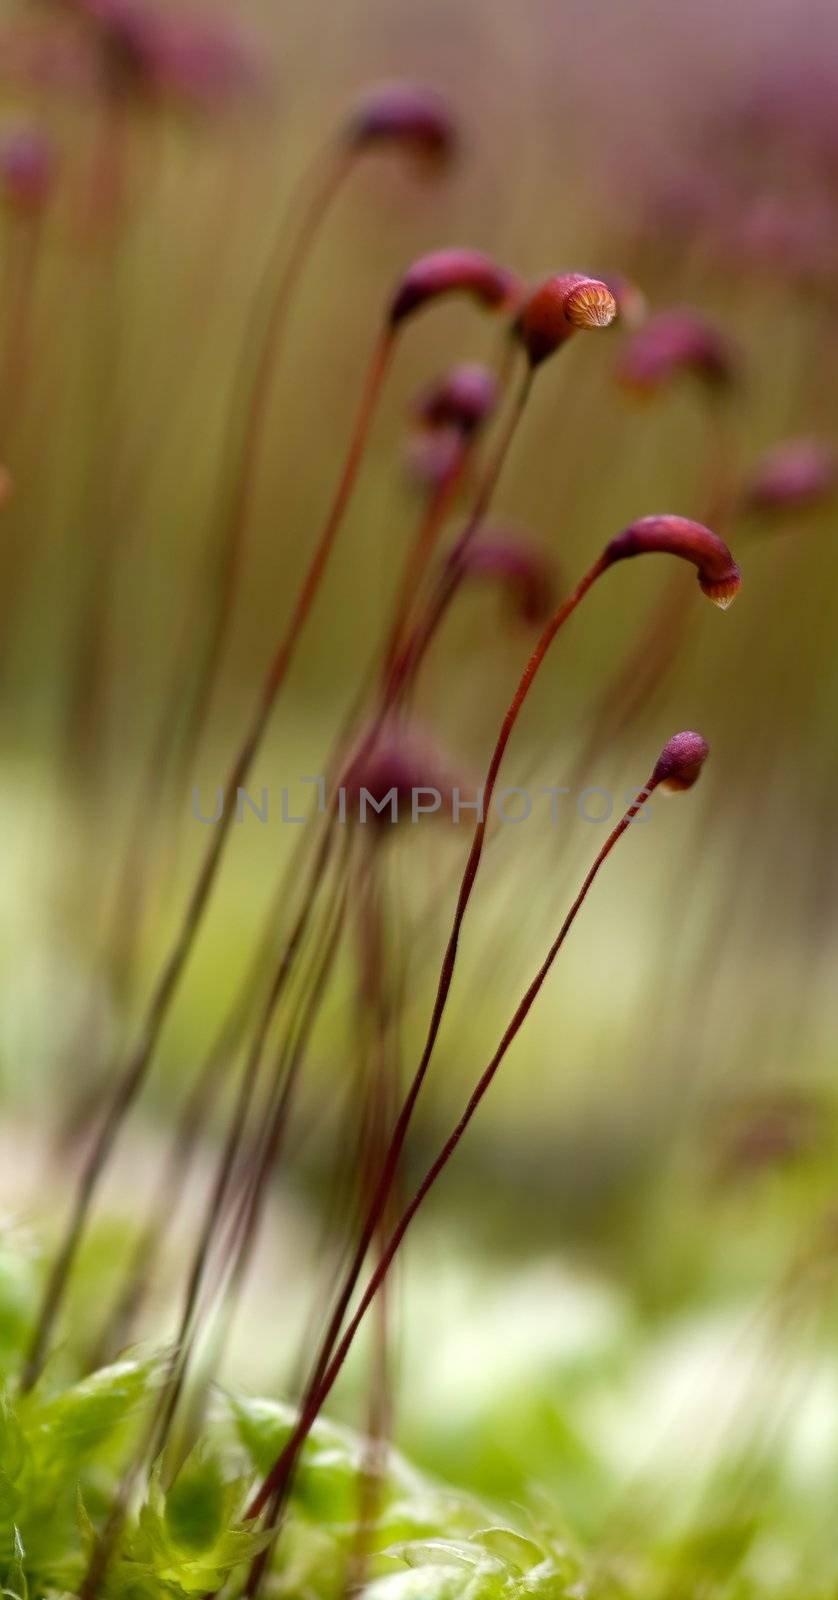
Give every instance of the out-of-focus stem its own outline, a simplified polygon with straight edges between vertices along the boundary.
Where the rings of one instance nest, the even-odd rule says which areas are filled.
[[[478,1081],[459,1120],[432,1164],[389,1238],[358,1305],[332,1357],[315,1394],[311,1397],[280,1456],[247,1508],[248,1518],[259,1517],[273,1499],[284,1493],[302,1444],[340,1372],[356,1333],[369,1307],[385,1280],[410,1223],[459,1144],[508,1051],[524,1023],[548,975],[600,869],[618,841],[660,781],[653,775],[606,840],[588,873],[545,959],[514,1013],[493,1056]]]
[[[222,810],[196,878],[181,925],[156,985],[137,1040],[119,1075],[115,1092],[84,1164],[67,1228],[47,1284],[22,1375],[22,1392],[28,1392],[37,1380],[101,1175],[123,1123],[142,1086],[182,974],[197,937],[223,855],[234,814],[237,790],[244,785],[260,748],[272,712],[321,583],[355,483],[376,405],[393,354],[395,334],[385,325],[374,350],[348,452],[333,503],[318,540],[288,624],[268,668],[249,728],[230,769],[223,789]]]
[[[188,711],[180,760],[181,770],[188,775],[211,705],[239,587],[245,539],[268,414],[268,402],[294,297],[315,241],[334,200],[354,167],[357,156],[352,150],[328,151],[321,164],[305,177],[298,202],[302,207],[301,224],[283,265],[286,230],[284,223],[274,243],[241,351],[232,391],[226,438],[229,445],[219,487],[214,574],[210,586],[208,627]]]

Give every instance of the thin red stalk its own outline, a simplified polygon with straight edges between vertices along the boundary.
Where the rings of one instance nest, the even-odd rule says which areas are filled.
[[[427,513],[421,521],[405,564],[394,611],[394,615],[383,656],[383,673],[385,685],[392,668],[407,621],[448,516],[461,485],[470,454],[464,447],[459,453],[454,466],[448,470],[430,498]]]
[[[293,1095],[339,947],[346,913],[347,882],[337,904],[331,929],[327,931],[324,947],[311,982],[309,994],[294,1038],[287,1041],[281,1055],[287,1060],[287,1072],[277,1071],[273,1105],[266,1118],[266,1132],[244,1165],[249,1177],[233,1223],[233,1268],[224,1293],[224,1305],[233,1312],[253,1252],[265,1199],[268,1179],[275,1170],[288,1124]],[[216,1345],[216,1360],[220,1352]]]
[[[184,1176],[226,1070],[257,999],[272,962],[265,955],[273,943],[279,905],[283,907],[292,896],[297,878],[302,874],[299,853],[295,852],[282,879],[263,934],[258,944],[258,954],[231,1009],[220,1028],[182,1110],[172,1149],[162,1180],[157,1207],[138,1245],[117,1303],[96,1345],[104,1353],[116,1347],[111,1336],[121,1328],[126,1334],[144,1299],[153,1262],[184,1192]],[[326,864],[325,843],[322,839],[305,885],[301,903],[311,913],[316,902]],[[293,931],[288,939],[297,939]]]
[[[452,593],[450,572],[456,564],[456,558],[467,548],[477,534],[489,510],[512,444],[528,401],[534,376],[532,368],[528,366],[483,477],[470,516],[453,549],[451,569],[442,576],[436,593],[422,618],[398,655],[388,664],[390,668],[384,695],[385,703],[389,705],[403,694],[412,682],[444,615]]]
[[[226,1055],[214,1050],[201,1071],[183,1108],[170,1153],[162,1175],[153,1212],[138,1241],[121,1289],[87,1361],[87,1371],[95,1371],[126,1343],[146,1295],[154,1262],[163,1241],[170,1230],[184,1186],[184,1178],[221,1085],[222,1074],[227,1064]]]
[[[179,931],[155,986],[137,1041],[122,1070],[105,1117],[84,1164],[67,1228],[47,1284],[22,1374],[22,1392],[30,1391],[41,1372],[50,1338],[103,1169],[125,1119],[144,1082],[165,1021],[196,939],[219,868],[233,817],[238,789],[244,785],[260,747],[270,718],[322,580],[353,489],[383,382],[392,358],[395,336],[389,325],[382,330],[374,350],[348,452],[334,500],[312,556],[287,627],[268,668],[249,729],[229,771],[223,793],[223,809],[198,872]]]
[[[226,462],[218,501],[220,508],[216,571],[211,586],[211,615],[188,715],[181,761],[182,770],[188,774],[211,705],[239,587],[245,535],[256,481],[259,454],[265,434],[271,385],[276,374],[278,352],[299,282],[312,248],[333,201],[352,170],[357,156],[353,151],[329,152],[322,175],[315,172],[313,192],[306,202],[300,227],[283,268],[284,226],[273,246],[244,346],[233,389],[227,438],[238,436],[233,462]]]
[[[217,1328],[213,1339],[209,1371],[217,1370],[232,1324],[233,1316],[256,1242],[270,1180],[278,1165],[311,1035],[318,1018],[339,947],[345,916],[349,881],[345,874],[343,886],[318,945],[313,972],[304,982],[300,1005],[288,1026],[271,1077],[271,1085],[264,1110],[250,1148],[240,1160],[241,1180],[235,1210],[218,1251],[219,1263],[214,1282],[204,1290],[204,1301],[194,1317],[189,1360],[200,1332],[203,1308],[209,1312],[215,1299],[220,1296]],[[196,1439],[203,1405],[203,1390],[199,1387],[185,1424],[186,1442]],[[183,1387],[186,1369],[179,1375],[179,1389]]]
[[[483,786],[483,816],[477,825],[461,883],[452,929],[443,959],[431,1018],[422,1056],[396,1122],[381,1173],[340,1294],[334,1308],[306,1394],[315,1393],[321,1383],[379,1221],[390,1193],[413,1114],[429,1067],[453,978],[460,934],[481,861],[491,801],[503,757],[513,729],[539,669],[555,637],[599,576],[607,569],[607,559],[601,555],[546,626],[528,662],[503,721]]]
[[[432,1018],[432,1034],[395,1127],[385,1162],[340,1292],[336,1301],[305,1394],[314,1390],[321,1379],[337,1337],[390,1191],[413,1111],[425,1077],[442,1014],[440,1008],[439,1017]],[[458,549],[465,548],[476,533],[488,510],[531,390],[533,375],[528,367],[483,479],[467,524],[458,542]],[[440,595],[446,597],[433,613],[434,620],[416,633],[394,666],[370,740],[371,744],[386,710],[411,682],[428,647],[447,603],[449,581],[447,576],[442,580]],[[452,975],[459,929],[457,924],[449,948],[451,970],[447,977],[446,996]],[[597,574],[593,572],[567,604],[568,615]],[[556,631],[565,617],[559,612]],[[482,834],[476,862],[482,850]],[[508,739],[511,727],[504,739],[503,749]]]
[[[283,986],[291,968],[282,960],[248,1057],[232,1123],[219,1162],[201,1237],[193,1263],[171,1361],[145,1435],[118,1488],[104,1528],[93,1549],[80,1592],[80,1600],[95,1600],[104,1582],[121,1533],[134,1488],[145,1465],[164,1449],[186,1378],[195,1338],[192,1328],[210,1249],[234,1169],[270,1022],[275,991]],[[246,1188],[233,1227],[234,1269],[233,1288],[240,1286],[256,1234],[266,1184],[284,1132],[294,1088],[338,946],[347,896],[344,886],[317,970],[295,1041],[286,1040],[276,1069],[274,1102],[254,1179]]]
[[[188,1278],[174,1350],[173,1362],[164,1388],[154,1455],[162,1448],[168,1435],[185,1378],[188,1357],[187,1340],[197,1306],[209,1255],[234,1173],[258,1082],[268,1036],[275,1014],[292,972],[296,956],[308,926],[311,899],[307,897],[291,935],[284,947],[267,994],[256,1030],[248,1052],[233,1114],[223,1146]],[[320,883],[331,851],[333,835],[327,831],[323,836],[317,863],[316,882]]]
[[[366,1110],[361,1131],[363,1164],[362,1205],[369,1205],[386,1151],[387,1132],[397,1105],[398,1073],[397,1042],[394,1035],[395,1009],[389,986],[385,981],[382,864],[377,840],[373,840],[362,870],[359,940],[361,955],[360,1012],[369,1018],[371,1037],[368,1047],[362,1034],[362,1051],[371,1064],[361,1098]],[[390,1308],[384,1291],[378,1296],[363,1460],[359,1472],[359,1500],[354,1541],[343,1586],[345,1600],[362,1589],[371,1552],[370,1531],[376,1517],[382,1486],[381,1465],[391,1427],[393,1402],[390,1360]],[[379,1221],[376,1244],[379,1255],[387,1243],[387,1230],[393,1219],[388,1206]]]
[[[600,869],[618,841],[661,780],[653,775],[614,829],[596,857],[545,959],[515,1011],[492,1058],[479,1079],[458,1122],[439,1152],[389,1238],[358,1305],[335,1351],[316,1392],[309,1401],[280,1456],[247,1508],[246,1519],[258,1518],[274,1497],[285,1493],[300,1449],[340,1372],[359,1327],[388,1274],[403,1239],[414,1217],[459,1144],[506,1055],[524,1023],[544,983]]]

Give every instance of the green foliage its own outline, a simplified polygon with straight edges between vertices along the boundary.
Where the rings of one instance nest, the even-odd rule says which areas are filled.
[[[483,1362],[492,1367],[491,1340],[499,1342],[497,1374],[509,1383],[468,1390],[458,1415],[455,1388],[447,1394],[448,1420],[435,1452],[438,1471],[453,1463],[482,1494],[447,1487],[391,1451],[385,1481],[377,1480],[366,1440],[348,1428],[321,1417],[304,1445],[266,1600],[341,1600],[351,1574],[361,1573],[363,1600],[675,1600],[835,1600],[821,1579],[831,1563],[831,1488],[838,1455],[817,1420],[833,1410],[837,1384],[830,1364],[789,1348],[784,1369],[768,1364],[768,1346],[744,1347],[740,1320],[693,1316],[656,1337],[621,1324],[617,1350],[602,1340],[595,1358],[591,1318],[578,1319],[587,1357],[580,1365],[564,1330],[568,1354],[560,1361],[546,1348],[543,1370],[530,1360],[528,1391],[517,1374],[507,1323],[478,1312]],[[77,1595],[95,1542],[145,1432],[163,1368],[161,1356],[135,1353],[72,1383],[63,1376],[75,1356],[69,1347],[27,1398],[17,1395],[12,1377],[0,1399],[0,1600],[50,1600]],[[268,1536],[243,1519],[250,1496],[280,1452],[296,1422],[295,1409],[274,1400],[229,1394],[215,1403],[200,1440],[173,1477],[168,1463],[139,1480],[110,1564],[101,1600],[186,1600],[224,1590],[226,1600],[242,1595],[246,1571]],[[653,1452],[627,1503],[624,1496],[626,1447],[650,1436],[651,1420],[676,1397],[683,1433]],[[696,1396],[707,1365],[725,1375],[727,1420],[720,1432]],[[6,1272],[19,1310],[19,1333],[3,1357],[10,1376],[18,1369],[30,1306],[24,1276]],[[500,1455],[529,1449],[518,1492],[498,1492],[493,1483]],[[544,1285],[532,1285],[535,1301],[517,1298],[542,1323]],[[455,1448],[457,1427],[473,1440],[468,1468]],[[771,1421],[779,1406],[787,1412],[790,1435]],[[607,1518],[615,1504],[621,1509],[617,1539]],[[481,1483],[478,1443],[486,1440],[487,1466]],[[0,1304],[0,1328],[15,1326]]]
[[[46,1382],[18,1402],[7,1393],[0,1402],[0,1592],[11,1600],[78,1592],[99,1531],[143,1433],[143,1418],[155,1395],[161,1365],[156,1359],[130,1356],[56,1392]],[[291,1408],[268,1400],[232,1397],[169,1485],[158,1466],[138,1506],[132,1505],[114,1551],[104,1591],[111,1600],[179,1600],[214,1592],[232,1580],[232,1593],[271,1536],[242,1521],[248,1497],[287,1439],[295,1414]],[[566,1553],[513,1528],[490,1523],[480,1502],[431,1482],[394,1452],[385,1483],[375,1485],[373,1516],[365,1538],[369,1600],[401,1600],[413,1595],[428,1600],[524,1600],[528,1595],[561,1600],[578,1576],[578,1565]],[[357,1552],[357,1526],[363,1483],[370,1483],[366,1442],[350,1430],[320,1419],[306,1444],[276,1562],[275,1587],[280,1596],[333,1600],[343,1592],[350,1561]]]

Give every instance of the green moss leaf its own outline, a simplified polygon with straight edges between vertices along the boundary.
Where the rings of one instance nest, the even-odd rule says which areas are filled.
[[[182,1469],[166,1498],[165,1511],[165,1525],[170,1538],[184,1550],[196,1553],[206,1551],[216,1544],[222,1531],[227,1506],[224,1481],[218,1465],[211,1457],[191,1457]]]

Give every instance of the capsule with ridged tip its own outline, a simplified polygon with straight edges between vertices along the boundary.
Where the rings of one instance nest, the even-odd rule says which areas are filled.
[[[495,311],[508,307],[516,301],[520,293],[519,279],[481,252],[464,248],[450,248],[434,252],[420,258],[407,270],[397,287],[390,305],[389,324],[394,328],[435,299],[454,294],[463,294],[475,300],[485,309]]]
[[[551,277],[540,284],[523,302],[515,323],[515,335],[524,348],[532,367],[538,366],[558,349],[577,331],[607,328],[613,322],[618,310],[615,296],[604,282],[579,273],[570,273]]]
[[[720,537],[702,524],[675,514],[647,516],[632,524],[609,542],[604,553],[605,564],[609,566],[617,561],[648,553],[662,553],[676,555],[691,562],[697,569],[698,581],[703,593],[722,610],[727,609],[735,598],[741,585],[741,573],[726,544]]]

